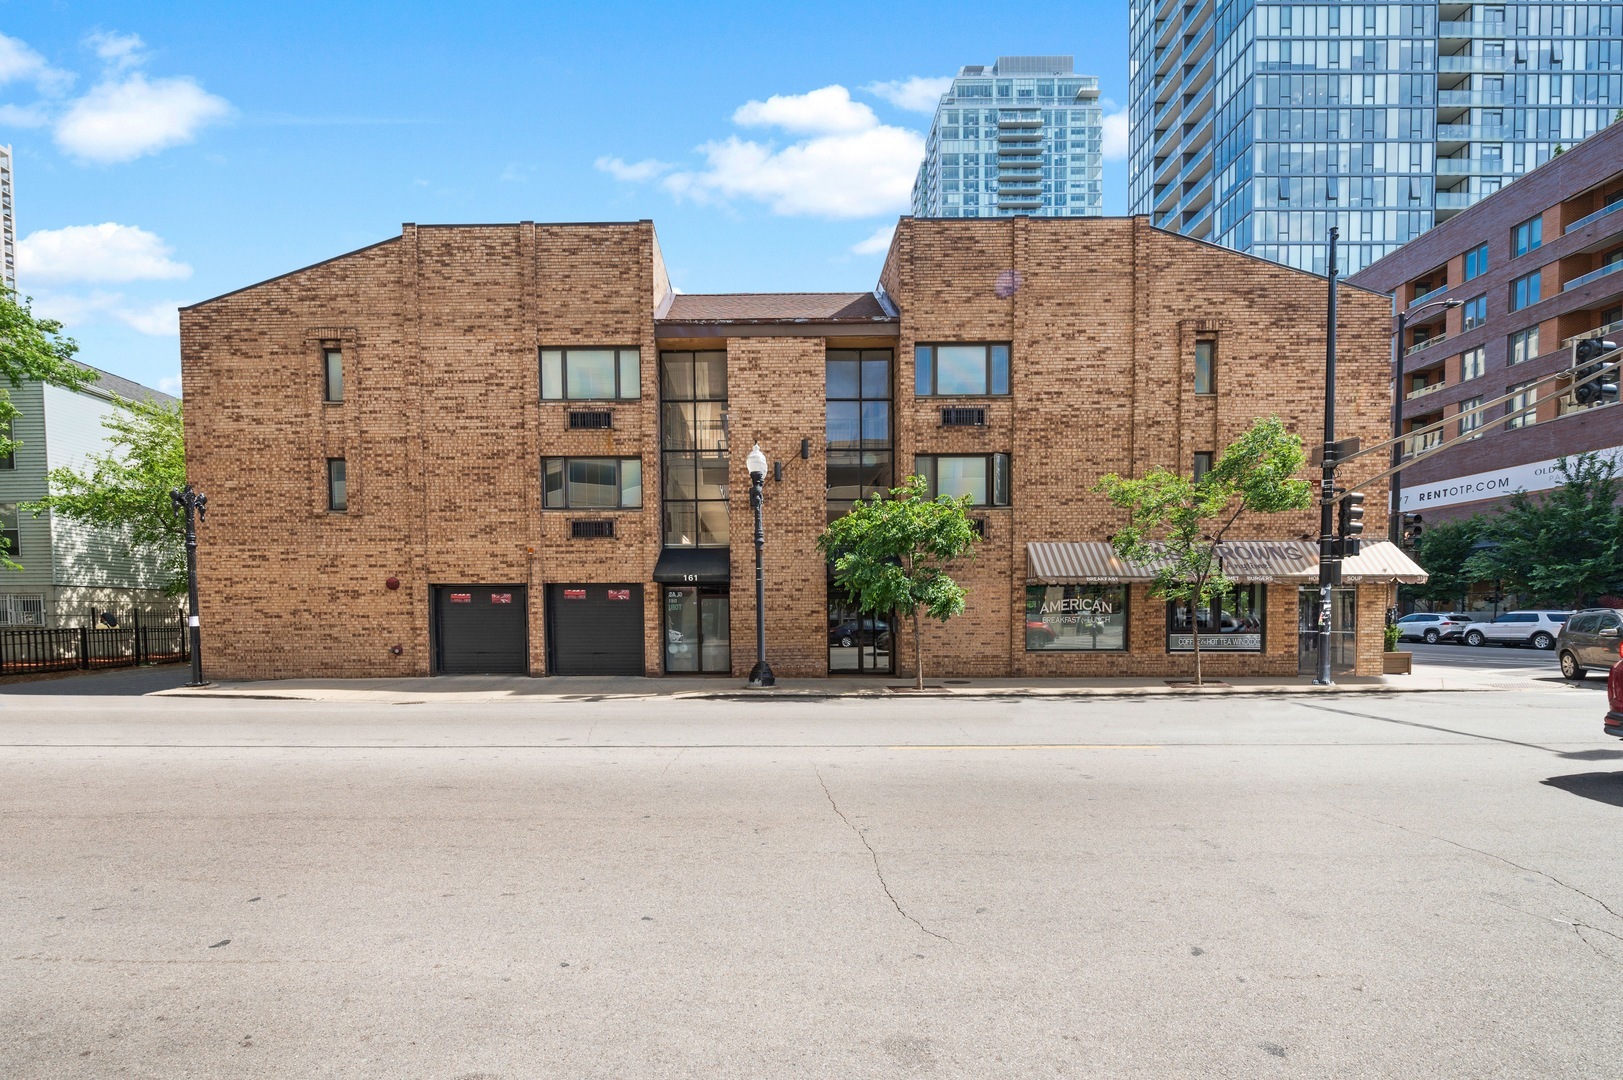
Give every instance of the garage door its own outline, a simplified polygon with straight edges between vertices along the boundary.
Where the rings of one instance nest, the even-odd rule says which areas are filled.
[[[547,622],[550,659],[549,673],[557,675],[645,675],[644,648],[643,592],[640,585],[590,585],[548,585],[547,590]]]
[[[435,652],[435,674],[528,674],[527,598],[524,587],[507,585],[434,586]]]

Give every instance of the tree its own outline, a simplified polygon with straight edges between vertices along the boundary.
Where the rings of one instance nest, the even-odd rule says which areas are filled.
[[[37,514],[47,511],[67,519],[98,527],[126,530],[132,545],[156,556],[165,572],[165,593],[178,596],[186,591],[183,523],[173,511],[169,492],[185,485],[183,410],[180,402],[133,401],[114,396],[115,411],[103,420],[110,451],[87,456],[84,469],[58,468],[49,473],[49,495],[25,507]]]
[[[1306,462],[1301,442],[1276,416],[1259,420],[1224,451],[1214,466],[1198,481],[1159,467],[1136,479],[1109,474],[1096,486],[1115,506],[1128,512],[1128,519],[1111,540],[1117,556],[1128,562],[1148,563],[1155,567],[1150,591],[1160,599],[1185,602],[1191,610],[1195,683],[1202,684],[1198,613],[1233,587],[1220,566],[1219,545],[1243,512],[1272,513],[1305,509],[1313,505],[1313,486],[1296,476]]]
[[[891,489],[889,500],[875,494],[829,525],[818,539],[819,550],[833,562],[835,584],[860,611],[870,614],[890,614],[911,620],[917,658],[916,689],[924,689],[921,619],[923,614],[943,622],[964,612],[966,592],[947,572],[947,564],[971,552],[980,539],[968,516],[969,496],[928,498],[925,478],[909,475],[903,486]]]
[[[1519,490],[1483,527],[1483,539],[1494,545],[1476,553],[1463,568],[1478,580],[1500,580],[1528,600],[1582,607],[1587,599],[1613,590],[1623,577],[1618,558],[1623,554],[1623,514],[1616,504],[1620,490],[1617,464],[1611,459],[1588,452],[1572,458],[1560,457],[1555,464],[1559,487],[1537,495]]]
[[[1425,601],[1435,609],[1439,605],[1451,605],[1463,600],[1473,583],[1479,579],[1466,566],[1475,553],[1472,547],[1482,538],[1485,522],[1479,514],[1469,518],[1432,524],[1425,529],[1416,545],[1415,552],[1416,561],[1429,574],[1425,584],[1401,586],[1404,594],[1411,598]]]
[[[0,376],[14,388],[26,381],[41,381],[75,390],[96,380],[99,374],[74,362],[72,358],[78,347],[74,340],[62,336],[60,322],[34,317],[28,298],[19,299],[15,293],[0,289]],[[12,422],[17,414],[7,387],[0,384],[0,456],[12,455],[19,444],[12,437]],[[21,566],[8,556],[9,542],[0,538],[0,566],[20,570]]]

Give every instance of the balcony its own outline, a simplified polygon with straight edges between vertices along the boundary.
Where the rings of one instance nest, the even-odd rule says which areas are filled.
[[[1446,281],[1444,283],[1414,298],[1409,305],[1411,309],[1441,295],[1449,290],[1450,286]]]
[[[1443,434],[1442,430],[1438,430],[1404,440],[1405,454],[1410,457],[1438,447],[1443,443]]]
[[[1442,381],[1428,385],[1424,385],[1416,388],[1405,394],[1405,400],[1410,401],[1433,394],[1443,389],[1445,385]]]
[[[1474,38],[1478,37],[1501,38],[1512,36],[1506,29],[1511,25],[1503,21],[1490,22],[1468,21],[1440,21],[1438,25],[1438,37],[1444,39]]]
[[[1435,209],[1458,211],[1467,209],[1482,196],[1472,194],[1468,192],[1438,192],[1435,196]]]
[[[1458,55],[1438,57],[1438,72],[1502,72],[1511,70],[1511,58],[1506,56],[1483,56]]]
[[[1487,126],[1463,124],[1439,124],[1436,129],[1438,142],[1500,141],[1511,138],[1511,129],[1503,126]]]
[[[1568,349],[1577,342],[1581,340],[1606,337],[1619,333],[1623,333],[1623,321],[1611,323],[1595,329],[1571,336],[1560,343],[1560,349]]]
[[[1436,170],[1438,175],[1476,175],[1499,176],[1505,173],[1503,159],[1498,157],[1488,158],[1436,158]]]
[[[1585,226],[1606,216],[1623,210],[1623,200],[1619,200],[1566,226],[1563,231],[1563,235],[1573,232]]]
[[[1569,281],[1562,286],[1563,293],[1583,286],[1612,274],[1623,271],[1623,259],[1618,259],[1591,272]]]
[[[1431,347],[1448,339],[1448,334],[1442,333],[1414,343],[1406,349],[1404,355],[1409,356]]]
[[[1499,107],[1504,105],[1508,99],[1503,91],[1443,90],[1436,93],[1438,108],[1459,107]]]

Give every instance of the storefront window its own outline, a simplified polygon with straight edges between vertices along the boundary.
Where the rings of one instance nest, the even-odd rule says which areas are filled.
[[[1124,651],[1127,646],[1127,589],[1125,585],[1039,585],[1026,587],[1025,639],[1027,651]]]
[[[668,673],[702,673],[725,674],[731,672],[729,593],[723,589],[685,587],[665,589],[665,668]]]
[[[1200,613],[1198,624],[1201,650],[1262,652],[1264,639],[1265,586],[1259,584],[1235,585],[1231,591],[1216,597]],[[1169,652],[1193,651],[1194,644],[1188,604],[1174,600],[1167,605],[1167,648]]]

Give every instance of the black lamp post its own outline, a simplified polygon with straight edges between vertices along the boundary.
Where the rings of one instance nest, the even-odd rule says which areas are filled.
[[[747,457],[746,464],[751,480],[751,503],[754,515],[755,576],[756,590],[756,662],[749,676],[748,686],[754,688],[767,688],[775,685],[775,677],[765,655],[764,571],[763,567],[764,539],[763,515],[764,485],[768,461],[757,443]]]
[[[171,491],[173,511],[184,514],[184,531],[188,584],[188,630],[191,655],[192,680],[187,685],[194,687],[206,685],[202,671],[200,648],[200,624],[198,612],[198,592],[196,551],[197,545],[196,524],[206,517],[207,495],[197,492],[189,482],[183,489]]]
[[[1394,366],[1393,438],[1401,440],[1404,402],[1405,398],[1403,387],[1405,360],[1404,332],[1409,319],[1435,307],[1449,309],[1462,306],[1463,300],[1447,299],[1427,303],[1398,313],[1396,334],[1393,347]],[[1391,507],[1389,521],[1389,539],[1395,544],[1401,544],[1403,534],[1401,502],[1402,494],[1402,472],[1397,470],[1390,477]],[[1401,465],[1403,456],[1402,441],[1393,444],[1391,464],[1395,470]]]

